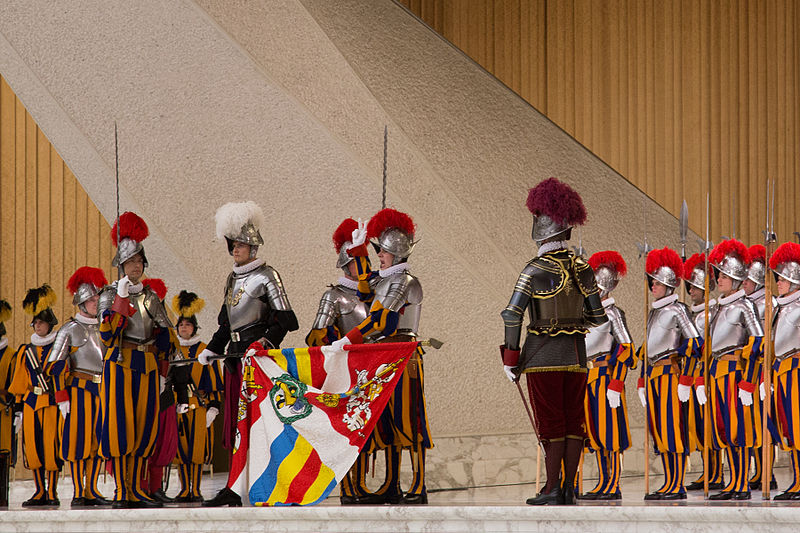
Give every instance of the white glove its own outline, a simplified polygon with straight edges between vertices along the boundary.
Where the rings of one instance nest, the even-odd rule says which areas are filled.
[[[751,392],[748,392],[740,388],[738,394],[738,396],[743,406],[751,406],[753,403],[753,396]]]
[[[220,411],[215,407],[211,407],[207,409],[206,414],[206,428],[210,427],[213,422]]]
[[[700,385],[696,387],[695,392],[698,402],[701,405],[705,405],[707,401],[706,390],[704,385]]]
[[[118,280],[117,285],[117,294],[122,298],[127,298],[129,295],[129,289],[131,282],[127,275]]]
[[[15,414],[15,415],[13,424],[15,433],[19,432],[22,426],[23,412],[19,412]]]
[[[164,392],[166,388],[166,378],[163,376],[159,374],[159,383],[160,393]]]
[[[679,384],[677,390],[679,400],[683,403],[688,402],[691,396],[691,387],[687,385]]]
[[[208,349],[204,349],[197,357],[199,363],[203,365],[208,365],[210,362],[210,357],[218,355]]]
[[[352,231],[351,240],[351,244],[345,248],[346,250],[350,250],[358,247],[362,245],[366,242],[367,232],[366,228],[366,224],[360,217],[358,220],[358,227]]]
[[[331,344],[331,347],[335,350],[339,352],[344,351],[344,346],[351,344],[350,340],[346,335]]]
[[[507,377],[512,383],[517,381],[518,379],[513,370],[515,367],[514,367],[506,365],[503,366],[504,372]]]
[[[642,387],[637,389],[640,400],[642,406],[646,408],[647,406],[647,400],[644,387]]]
[[[618,408],[621,404],[621,393],[607,388],[606,394],[609,407],[614,408]]]
[[[67,415],[70,413],[70,404],[69,400],[64,400],[66,401],[58,402],[58,407],[60,411],[63,418],[66,419]]]
[[[188,412],[189,410],[189,405],[185,403],[182,403],[177,405],[176,410],[177,414],[184,414]]]
[[[759,394],[761,401],[764,401],[766,395],[764,383],[762,381],[759,386]]]

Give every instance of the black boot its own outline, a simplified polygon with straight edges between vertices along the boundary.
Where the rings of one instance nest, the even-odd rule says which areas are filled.
[[[531,505],[564,505],[564,495],[560,487],[557,486],[549,492],[546,493],[543,491],[535,497],[526,500],[526,504]]]
[[[0,453],[0,508],[7,507],[9,506],[9,473],[10,465],[8,453]]]
[[[242,502],[241,497],[236,493],[227,487],[225,487],[213,498],[211,500],[207,500],[202,503],[202,507],[219,507],[223,506],[236,507],[242,507]]]

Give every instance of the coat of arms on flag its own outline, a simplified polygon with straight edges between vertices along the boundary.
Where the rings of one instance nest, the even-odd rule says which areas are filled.
[[[324,500],[347,473],[372,430],[417,346],[417,342],[352,345],[343,354],[323,347],[257,351],[244,358],[236,435],[231,471],[231,488],[255,505],[277,506],[314,504]]]

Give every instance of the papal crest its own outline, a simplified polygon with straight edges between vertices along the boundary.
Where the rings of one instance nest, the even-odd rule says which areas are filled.
[[[307,401],[304,396],[307,390],[307,385],[292,376],[288,374],[284,374],[279,377],[273,379],[273,386],[269,393],[269,397],[276,414],[281,421],[286,424],[291,424],[296,421],[306,417],[311,413],[312,407]]]

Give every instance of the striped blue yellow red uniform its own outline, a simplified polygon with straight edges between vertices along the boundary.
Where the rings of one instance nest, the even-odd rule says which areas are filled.
[[[142,490],[138,481],[142,479],[146,458],[151,454],[157,437],[159,409],[159,360],[165,360],[178,344],[172,328],[156,328],[156,341],[147,347],[146,351],[122,346],[122,335],[127,321],[126,317],[115,310],[116,305],[102,313],[99,331],[106,349],[100,394],[101,410],[100,455],[112,463],[116,484],[114,501],[142,501],[150,499]]]
[[[790,455],[793,478],[785,492],[800,492],[800,358],[795,356],[786,358],[781,361],[774,361],[772,372],[774,416],[779,439],[776,439],[782,450],[788,451]]]
[[[202,464],[211,464],[213,448],[213,425],[206,428],[206,418],[207,410],[212,407],[219,409],[222,401],[223,385],[219,364],[204,365],[197,363],[193,363],[190,370],[193,389],[193,395],[189,398],[190,411],[178,415],[178,456],[181,490],[177,497],[201,496],[200,490],[202,479]],[[193,359],[206,348],[206,343],[199,342],[190,346],[180,346],[179,348],[184,358]]]
[[[609,353],[601,356],[594,360],[587,377],[587,393],[584,401],[588,444],[589,449],[595,453],[598,462],[599,480],[596,486],[589,492],[593,494],[618,494],[621,469],[620,453],[629,448],[631,443],[624,383],[628,370],[635,368],[637,359],[633,344],[629,343],[622,344],[614,342]],[[606,394],[611,383],[615,383],[614,390],[619,389],[621,404],[618,408],[611,408],[608,403]]]
[[[17,453],[17,440],[13,425],[15,397],[9,390],[13,377],[17,359],[17,351],[8,348],[7,340],[4,336],[0,341],[4,345],[0,350],[0,454],[8,454],[13,466]]]
[[[43,393],[36,394],[35,389],[39,382],[37,376],[40,372],[44,378],[43,369],[53,343],[45,345],[25,344],[20,346],[16,354],[16,366],[9,392],[15,395],[17,402],[23,403],[22,439],[26,466],[33,472],[36,491],[33,498],[38,499],[42,498],[57,499],[57,481],[63,462],[59,454],[59,442],[58,421],[60,416],[54,394]],[[30,350],[38,363],[36,367],[26,355],[26,350]],[[55,386],[51,379],[49,386]]]

